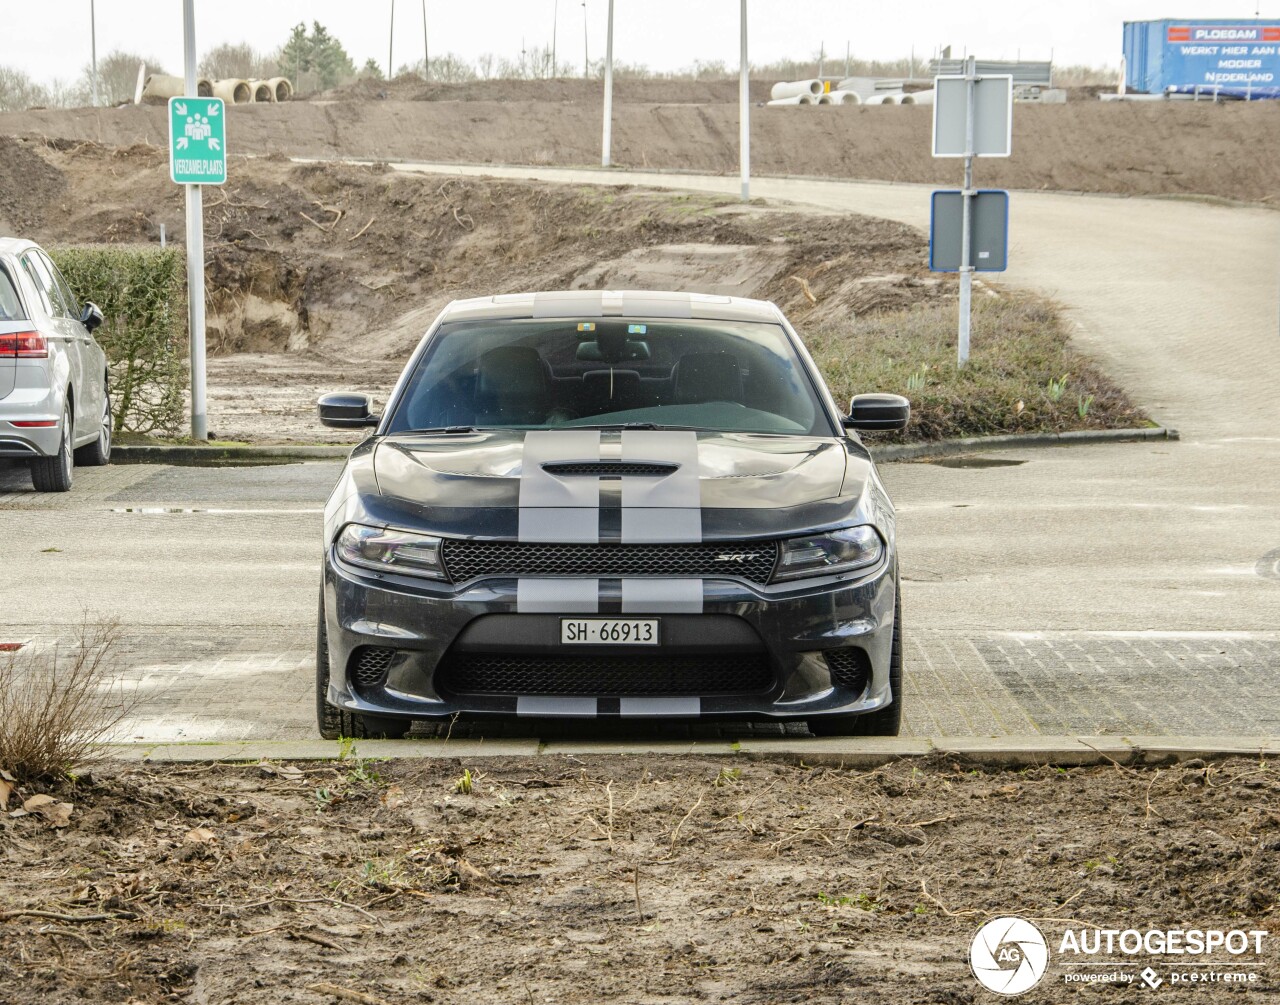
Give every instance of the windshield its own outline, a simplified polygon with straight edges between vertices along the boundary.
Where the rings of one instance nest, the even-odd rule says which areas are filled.
[[[389,433],[460,426],[536,429],[612,426],[663,427],[756,433],[834,435],[814,387],[783,328],[774,324],[741,322],[614,319],[461,322],[442,326],[413,372],[387,429]]]

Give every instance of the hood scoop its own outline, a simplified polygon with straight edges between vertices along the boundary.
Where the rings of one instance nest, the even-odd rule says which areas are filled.
[[[669,475],[678,470],[679,465],[643,462],[610,461],[603,460],[591,462],[549,462],[542,465],[542,470],[554,476],[620,477],[627,476],[648,476],[661,477]]]

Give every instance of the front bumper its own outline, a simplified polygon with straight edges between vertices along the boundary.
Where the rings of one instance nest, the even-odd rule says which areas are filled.
[[[660,718],[714,716],[748,719],[784,720],[874,711],[890,704],[889,670],[895,609],[896,562],[892,553],[870,574],[765,589],[735,580],[703,579],[702,614],[653,614],[662,619],[663,645],[643,653],[636,647],[585,647],[558,643],[561,617],[606,617],[619,610],[618,580],[598,580],[599,614],[517,613],[517,579],[489,579],[458,587],[365,575],[337,561],[330,550],[325,562],[324,607],[330,658],[329,702],[349,710],[381,716],[433,718],[467,715]],[[753,665],[768,664],[768,684],[743,688],[719,687],[711,694],[690,694],[687,687],[674,687],[671,694],[563,693],[480,693],[449,688],[451,660],[474,653],[580,659],[588,681],[593,656],[604,662],[620,654],[695,665],[701,658],[723,662],[737,654]],[[381,674],[366,673],[368,647],[377,647]],[[630,611],[624,617],[645,617],[644,612]]]

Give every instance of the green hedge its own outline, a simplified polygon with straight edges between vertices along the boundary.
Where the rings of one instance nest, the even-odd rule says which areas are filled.
[[[110,365],[115,432],[178,434],[183,426],[188,367],[188,342],[186,328],[185,264],[175,249],[111,246],[64,247],[49,253],[81,301],[92,301],[100,307],[106,320],[95,336],[105,351]]]

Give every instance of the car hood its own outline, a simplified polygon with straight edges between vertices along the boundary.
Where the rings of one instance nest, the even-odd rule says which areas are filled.
[[[380,439],[371,449],[355,451],[350,464],[370,467],[377,498],[364,497],[370,515],[453,536],[565,541],[609,538],[611,525],[621,541],[708,539],[781,535],[846,521],[874,473],[865,451],[855,441],[826,437],[676,431],[484,430],[452,434],[401,434]]]

